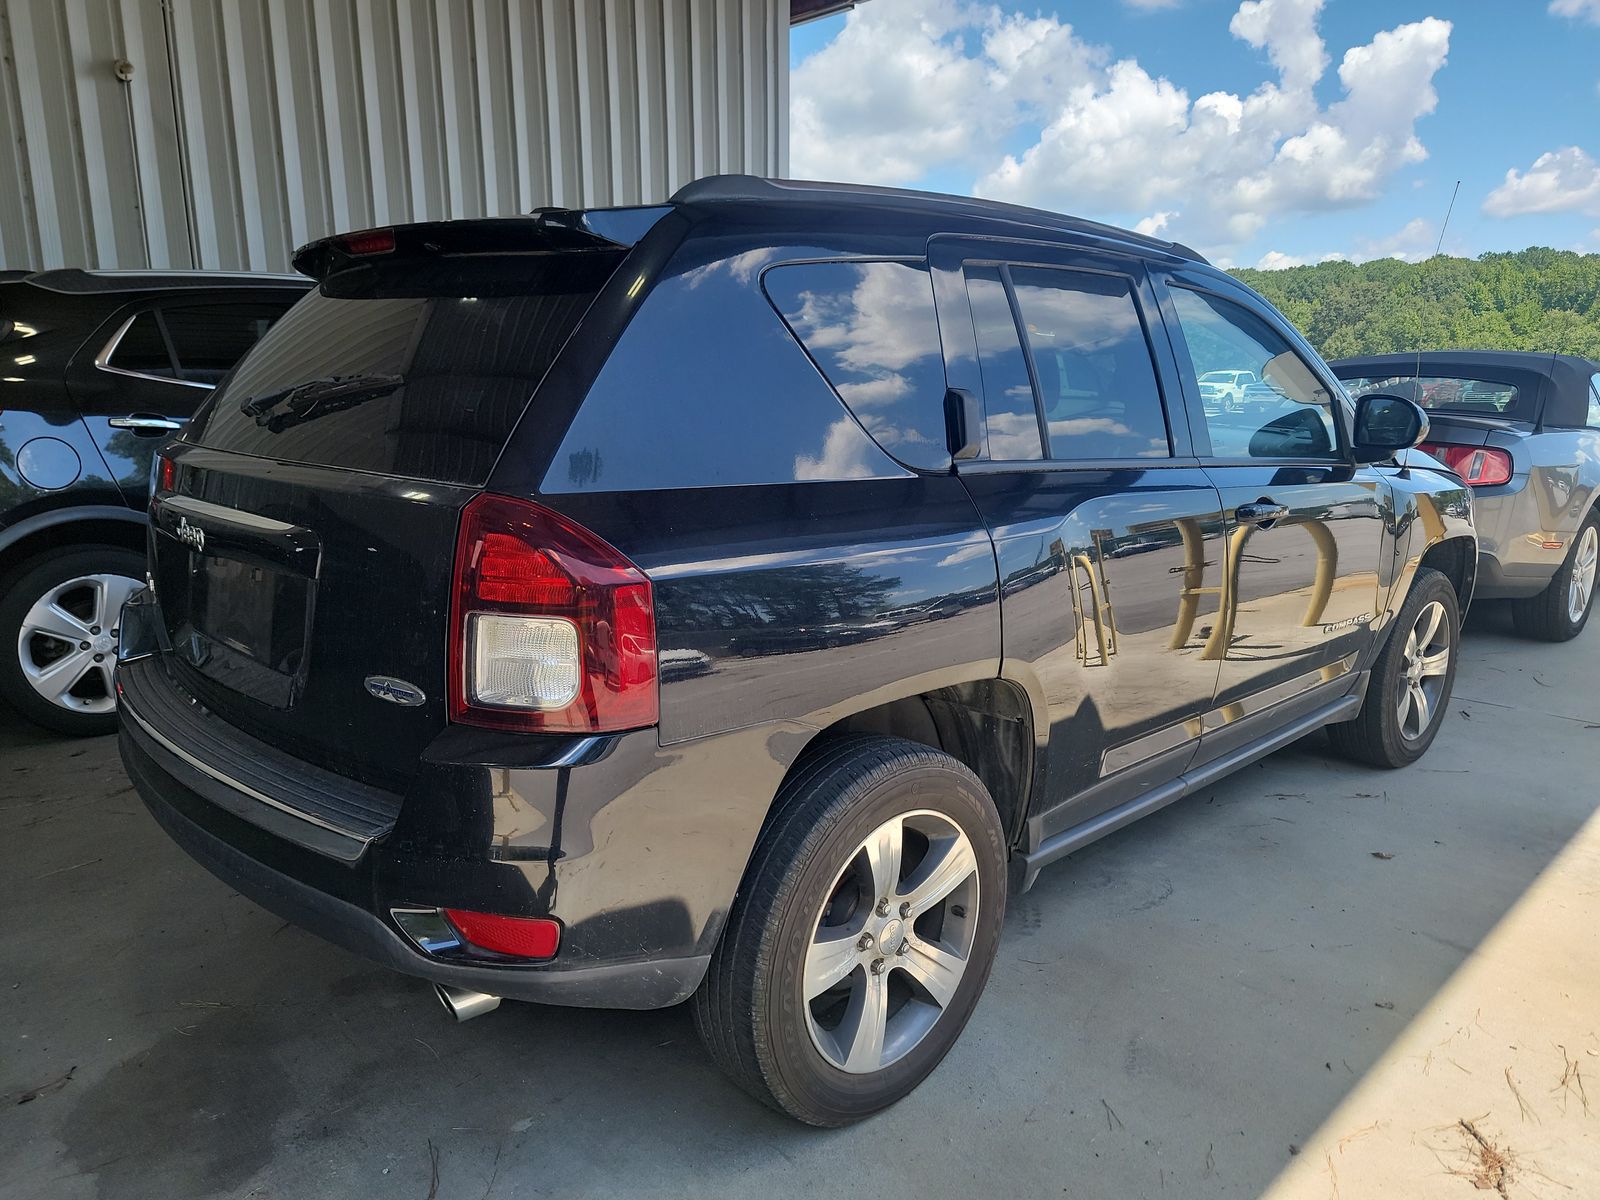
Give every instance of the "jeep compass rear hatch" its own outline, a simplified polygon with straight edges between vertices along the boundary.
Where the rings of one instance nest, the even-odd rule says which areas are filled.
[[[163,624],[172,645],[167,676],[216,720],[302,760],[376,787],[401,789],[416,770],[418,753],[447,720],[446,672],[452,565],[461,508],[478,492],[547,369],[625,253],[626,246],[538,217],[410,226],[327,239],[301,250],[295,264],[322,283],[273,327],[164,457],[153,499],[152,571]]]

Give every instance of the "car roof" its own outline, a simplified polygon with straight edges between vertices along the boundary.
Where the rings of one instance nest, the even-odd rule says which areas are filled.
[[[14,277],[11,281],[22,282],[61,294],[94,295],[203,288],[293,288],[304,291],[312,282],[303,276],[290,274],[186,270],[149,270],[129,271],[59,268]]]
[[[1535,351],[1483,350],[1443,350],[1384,354],[1330,360],[1329,364],[1339,374],[1364,375],[1379,371],[1386,374],[1402,373],[1415,374],[1419,360],[1422,367],[1436,370],[1447,367],[1499,369],[1553,375],[1565,368],[1588,375],[1600,370],[1600,364],[1579,356]]]
[[[669,202],[679,208],[739,210],[827,210],[830,228],[850,225],[849,216],[858,214],[864,225],[873,217],[891,213],[923,233],[972,232],[976,222],[989,234],[1028,237],[1065,234],[1205,264],[1203,256],[1187,246],[1089,220],[1008,203],[938,193],[858,184],[769,178],[732,174],[705,177],[678,189]]]
[[[1504,415],[1560,426],[1584,426],[1591,380],[1600,372],[1600,363],[1580,356],[1532,351],[1449,350],[1388,354],[1331,360],[1329,365],[1340,378],[1432,375],[1459,375],[1515,385],[1527,395]]]

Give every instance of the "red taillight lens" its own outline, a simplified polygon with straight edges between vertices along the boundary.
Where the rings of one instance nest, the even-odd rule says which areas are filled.
[[[519,731],[584,733],[615,731],[654,725],[658,718],[654,611],[651,581],[619,552],[583,527],[536,503],[485,493],[464,508],[456,551],[451,628],[449,697],[452,722]]]
[[[560,926],[556,921],[545,918],[526,918],[480,913],[467,910],[443,909],[444,915],[466,941],[477,947],[503,954],[524,958],[550,958],[556,955],[560,940]]]
[[[1471,486],[1494,486],[1509,483],[1513,474],[1513,461],[1508,451],[1495,448],[1424,443],[1420,448],[1444,462]]]
[[[393,228],[381,228],[349,234],[337,240],[339,247],[349,256],[366,256],[393,252],[396,244]]]
[[[176,485],[176,465],[173,459],[162,456],[159,460],[159,466],[157,487],[160,492],[172,492]]]

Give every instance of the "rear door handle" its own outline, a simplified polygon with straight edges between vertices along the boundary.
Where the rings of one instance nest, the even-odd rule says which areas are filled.
[[[150,434],[175,431],[182,428],[183,422],[173,419],[152,414],[135,414],[127,416],[110,418],[107,423],[113,428],[129,430],[139,433]]]
[[[1240,504],[1235,510],[1236,520],[1246,524],[1265,524],[1280,519],[1288,514],[1288,506],[1264,500],[1254,503]]]

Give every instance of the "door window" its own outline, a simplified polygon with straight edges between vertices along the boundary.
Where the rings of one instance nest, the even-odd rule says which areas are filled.
[[[1052,459],[1099,459],[1169,457],[1171,452],[1160,393],[1149,347],[1128,278],[1053,268],[1019,267],[1009,270],[1038,389]]]
[[[1312,368],[1268,322],[1239,303],[1176,286],[1170,292],[1197,380],[1217,371],[1249,371],[1254,377],[1232,404],[1203,406],[1214,457],[1233,459],[1301,459],[1340,460],[1341,454],[1333,409],[1334,397]]]
[[[970,265],[965,268],[966,284],[975,333],[984,393],[989,458],[1004,461],[1041,460],[1044,456],[1041,430],[1028,365],[1000,268],[993,265]]]
[[[1590,394],[1586,424],[1591,428],[1600,429],[1600,372],[1591,377],[1590,386]]]

